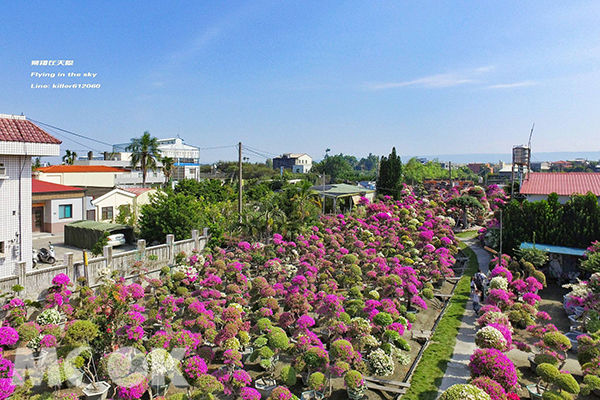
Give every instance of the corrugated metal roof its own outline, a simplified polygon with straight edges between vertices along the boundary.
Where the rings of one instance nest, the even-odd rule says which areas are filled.
[[[554,192],[559,195],[568,196],[575,194],[586,194],[590,192],[600,197],[600,173],[530,173],[521,186],[520,193],[525,194],[537,194],[548,195]]]
[[[535,243],[535,248],[541,250],[548,252],[548,253],[559,254],[578,256],[583,256],[586,249],[575,248],[559,246],[553,245],[539,244]],[[534,243],[524,242],[520,246],[521,249],[530,249],[534,247]]]
[[[62,142],[58,139],[52,136],[22,116],[14,116],[3,114],[0,117],[0,141],[13,142],[44,143],[42,144],[61,144]]]

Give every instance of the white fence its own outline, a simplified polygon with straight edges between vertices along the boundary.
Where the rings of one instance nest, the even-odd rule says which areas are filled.
[[[176,255],[182,251],[189,255],[194,250],[201,252],[207,244],[208,229],[204,229],[203,236],[196,230],[192,231],[192,238],[179,241],[174,241],[174,235],[167,235],[167,243],[161,245],[146,247],[145,240],[138,240],[136,250],[121,253],[113,255],[113,249],[109,246],[104,246],[104,253],[102,257],[90,259],[87,266],[82,261],[73,263],[73,253],[66,253],[64,257],[64,264],[27,272],[25,262],[19,263],[19,275],[0,278],[0,293],[10,292],[13,286],[18,284],[26,288],[21,294],[30,299],[37,300],[45,298],[47,289],[52,285],[52,280],[57,274],[64,273],[74,282],[80,277],[85,277],[90,287],[95,287],[99,285],[101,275],[100,271],[107,268],[112,271],[118,271],[118,275],[128,280],[135,278],[137,273],[133,266],[137,262],[142,262],[148,274],[157,273],[164,265],[173,264]]]

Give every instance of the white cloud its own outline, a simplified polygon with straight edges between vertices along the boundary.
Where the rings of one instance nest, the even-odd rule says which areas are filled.
[[[467,84],[478,83],[477,76],[490,72],[494,69],[494,66],[485,66],[461,72],[438,74],[427,76],[409,81],[395,82],[372,83],[367,86],[373,90],[380,90],[414,86],[426,88],[437,88],[452,87]]]
[[[489,89],[507,89],[525,87],[539,85],[539,83],[534,81],[528,80],[527,81],[515,82],[516,83],[500,84],[493,85],[486,87]]]
[[[430,88],[449,87],[476,82],[475,80],[451,74],[438,74],[409,81],[401,82],[391,82],[374,84],[370,85],[370,88],[375,90],[388,89],[411,86],[416,86]]]

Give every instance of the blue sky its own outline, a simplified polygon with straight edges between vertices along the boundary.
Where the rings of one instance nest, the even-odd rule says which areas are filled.
[[[147,130],[161,139],[179,134],[186,142],[205,148],[233,145],[241,141],[266,155],[304,151],[319,160],[327,147],[335,154],[388,154],[394,145],[400,154],[417,155],[472,153],[508,153],[513,145],[526,143],[532,123],[536,123],[532,146],[534,151],[600,151],[600,69],[600,2],[594,1],[273,1],[121,1],[3,1],[0,28],[0,113],[23,113],[33,119],[112,143],[125,142]],[[62,149],[107,151],[106,146],[57,134],[64,142]],[[97,78],[32,78],[31,72],[97,72]],[[100,89],[31,89],[30,84],[79,83],[101,84]],[[235,147],[202,151],[202,162],[237,158]],[[30,60],[73,59],[73,67],[35,67]],[[248,153],[251,161],[263,161],[261,156]]]

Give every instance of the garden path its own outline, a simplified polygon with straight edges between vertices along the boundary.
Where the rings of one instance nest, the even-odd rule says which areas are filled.
[[[468,365],[471,356],[476,348],[474,341],[474,336],[476,332],[476,314],[473,309],[472,299],[470,297],[458,333],[453,355],[447,366],[445,374],[439,387],[439,395],[448,388],[455,384],[466,384],[470,378],[470,373]],[[466,239],[465,243],[474,251],[477,256],[479,265],[482,272],[488,274],[488,265],[491,258],[488,252],[479,245],[478,238]]]

